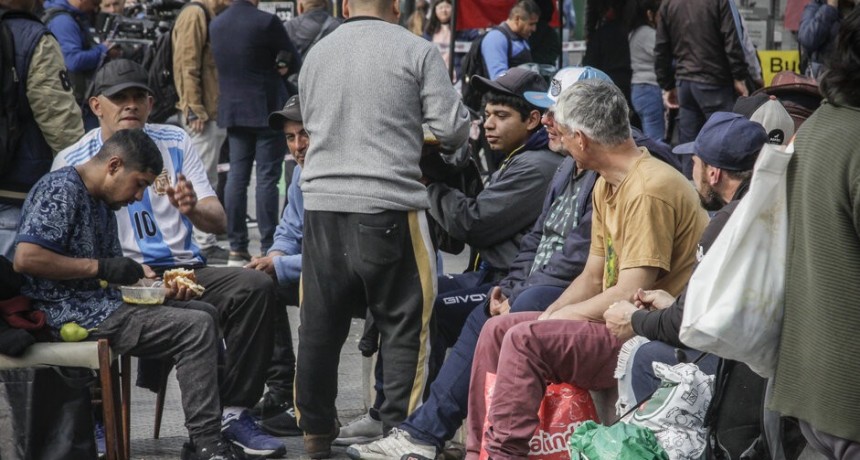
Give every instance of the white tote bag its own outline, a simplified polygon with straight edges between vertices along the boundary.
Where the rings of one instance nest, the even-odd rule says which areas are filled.
[[[756,373],[767,378],[772,377],[775,371],[784,304],[785,262],[788,230],[786,199],[786,169],[793,153],[793,143],[786,148],[768,144],[759,153],[748,193],[742,200],[692,275],[688,287],[680,338],[686,345],[721,357],[746,363]]]

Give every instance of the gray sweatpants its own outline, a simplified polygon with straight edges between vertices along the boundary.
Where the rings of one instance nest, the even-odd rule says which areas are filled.
[[[174,361],[188,431],[192,441],[198,445],[215,441],[220,435],[220,401],[218,389],[217,363],[218,357],[217,331],[213,307],[207,303],[190,301],[185,308],[166,306],[139,306],[124,304],[99,325],[93,336],[99,338],[108,338],[115,352],[143,358],[170,359]]]

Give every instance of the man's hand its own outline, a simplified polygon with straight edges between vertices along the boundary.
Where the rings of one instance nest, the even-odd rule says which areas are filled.
[[[108,258],[98,259],[98,270],[97,277],[111,283],[126,285],[134,284],[139,280],[144,277],[145,273],[142,265],[130,258],[126,257],[114,257]]]
[[[145,264],[141,264],[144,271],[144,278],[149,279],[155,279],[157,278],[157,274],[153,271],[151,267]]]
[[[679,109],[679,104],[677,94],[677,90],[678,89],[674,88],[668,91],[664,90],[662,93],[664,106],[668,109]]]
[[[748,89],[744,81],[742,80],[734,80],[734,89],[738,96],[747,97],[749,94]]]
[[[191,182],[187,180],[183,174],[178,174],[175,186],[167,188],[167,195],[171,204],[179,210],[183,215],[187,215],[194,211],[194,209],[197,203],[197,196],[194,190]]]
[[[186,125],[191,132],[195,134],[199,134],[203,132],[205,125],[205,121],[198,118],[186,121]]]
[[[633,298],[635,306],[639,308],[643,308],[649,310],[669,308],[675,301],[675,297],[663,290],[647,290],[639,289],[636,293]]]
[[[164,286],[167,290],[166,294],[166,298],[171,299],[182,301],[186,301],[194,299],[197,295],[195,292],[183,286],[178,286],[177,283],[174,287]]]
[[[632,316],[638,309],[635,305],[627,301],[620,301],[613,304],[605,311],[603,315],[608,331],[621,341],[625,341],[635,336],[631,321]]]
[[[259,257],[253,257],[250,263],[246,264],[245,268],[253,269],[264,272],[274,278],[277,276],[274,263],[274,258],[284,254],[274,250],[270,255]]]
[[[496,286],[490,291],[489,302],[489,309],[491,316],[497,316],[504,315],[510,312],[510,305],[507,298],[502,293],[500,287]]]

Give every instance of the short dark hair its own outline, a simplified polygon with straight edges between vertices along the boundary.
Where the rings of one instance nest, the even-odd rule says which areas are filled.
[[[482,107],[485,107],[489,103],[507,106],[517,111],[521,116],[522,121],[526,121],[532,110],[539,110],[528,103],[524,98],[502,93],[491,91],[487,91],[482,98]]]
[[[836,106],[845,105],[855,107],[860,107],[860,54],[858,50],[860,46],[860,7],[855,7],[842,21],[839,30],[836,49],[831,53],[827,71],[821,76],[819,85],[822,93],[830,103]]]
[[[115,156],[122,158],[125,166],[131,170],[152,173],[157,175],[161,173],[164,167],[161,152],[155,143],[143,129],[124,129],[116,132],[104,143],[95,158],[106,162],[110,157]]]
[[[512,7],[509,13],[509,19],[512,19],[518,16],[527,19],[532,17],[541,15],[541,9],[534,0],[520,0]]]

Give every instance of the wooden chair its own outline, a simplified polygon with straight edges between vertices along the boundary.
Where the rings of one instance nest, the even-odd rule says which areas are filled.
[[[98,401],[102,406],[106,436],[106,453],[108,460],[128,460],[130,456],[130,412],[129,407],[131,370],[129,357],[125,355],[117,357],[110,349],[108,339],[100,339],[96,342],[58,343],[38,343],[31,345],[21,357],[12,357],[0,354],[0,369],[55,366],[62,367],[79,367],[97,370],[102,388],[102,398]]]

